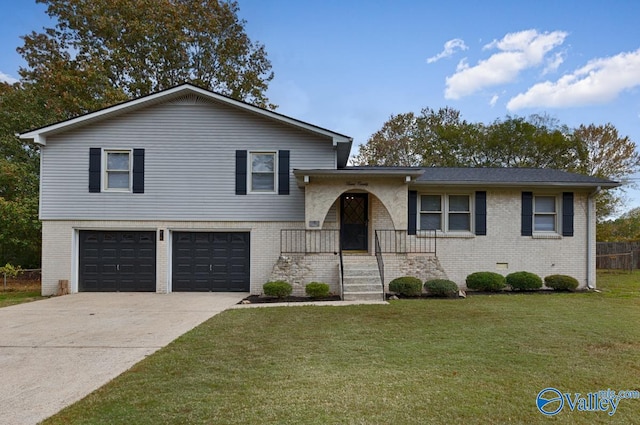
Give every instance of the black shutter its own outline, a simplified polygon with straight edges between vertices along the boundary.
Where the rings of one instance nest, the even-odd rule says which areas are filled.
[[[475,235],[487,235],[486,220],[486,191],[477,191],[475,195]]]
[[[101,192],[101,171],[102,153],[101,148],[90,148],[89,171],[89,193],[97,193]]]
[[[522,192],[522,206],[521,229],[521,236],[531,236],[533,229],[533,192]]]
[[[133,149],[133,193],[144,193],[144,163],[145,149]]]
[[[247,150],[236,150],[236,195],[247,195]]]
[[[573,192],[563,192],[562,209],[562,235],[565,236],[570,237],[574,236],[574,196]]]
[[[289,176],[290,160],[290,150],[280,150],[278,156],[278,195],[289,195],[290,191],[289,184],[290,180]]]
[[[417,191],[409,191],[408,194],[408,235],[415,235],[417,232]]]

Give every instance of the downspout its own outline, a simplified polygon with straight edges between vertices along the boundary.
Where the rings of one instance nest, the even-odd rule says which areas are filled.
[[[593,264],[592,260],[593,256],[591,240],[592,236],[595,238],[595,234],[591,236],[591,215],[593,214],[595,218],[595,196],[600,193],[602,187],[598,186],[595,190],[588,195],[587,216],[586,218],[587,222],[587,235],[586,239],[587,247],[587,289],[592,290],[597,288],[591,283],[595,281],[595,279],[591,272]]]

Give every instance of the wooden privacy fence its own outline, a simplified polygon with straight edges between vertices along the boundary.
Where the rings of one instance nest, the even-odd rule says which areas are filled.
[[[640,241],[632,242],[598,242],[596,249],[596,267],[599,269],[612,269],[627,270],[640,269]]]

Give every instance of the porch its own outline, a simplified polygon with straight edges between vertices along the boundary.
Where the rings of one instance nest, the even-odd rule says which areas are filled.
[[[406,230],[384,229],[373,229],[373,249],[345,249],[354,246],[353,236],[344,227],[340,229],[320,229],[316,230],[298,229],[282,229],[280,237],[280,258],[289,260],[292,256],[299,262],[304,262],[306,268],[312,268],[314,264],[327,266],[327,258],[333,256],[335,265],[338,269],[338,287],[341,298],[345,300],[375,300],[384,299],[385,290],[388,280],[397,277],[399,271],[407,268],[406,264],[415,264],[422,257],[429,256],[436,264],[437,239],[436,232],[422,232],[418,235],[409,235]],[[389,279],[385,281],[385,259],[392,262],[394,271]],[[430,261],[422,261],[424,265]]]

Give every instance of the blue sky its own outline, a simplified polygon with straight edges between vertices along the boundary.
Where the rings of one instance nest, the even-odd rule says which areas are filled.
[[[568,125],[612,123],[623,135],[640,144],[640,24],[640,2],[629,0],[590,1],[586,0],[489,1],[327,0],[239,0],[240,16],[246,20],[246,29],[251,39],[265,44],[275,75],[268,93],[270,100],[279,105],[279,112],[352,136],[356,145],[364,142],[393,114],[449,106],[460,111],[464,120],[488,122],[510,115],[527,116],[534,113],[547,113]],[[17,69],[24,63],[14,49],[21,44],[20,35],[51,25],[43,7],[30,0],[0,0],[0,79],[18,78]],[[640,206],[640,191],[628,191],[627,208]]]

